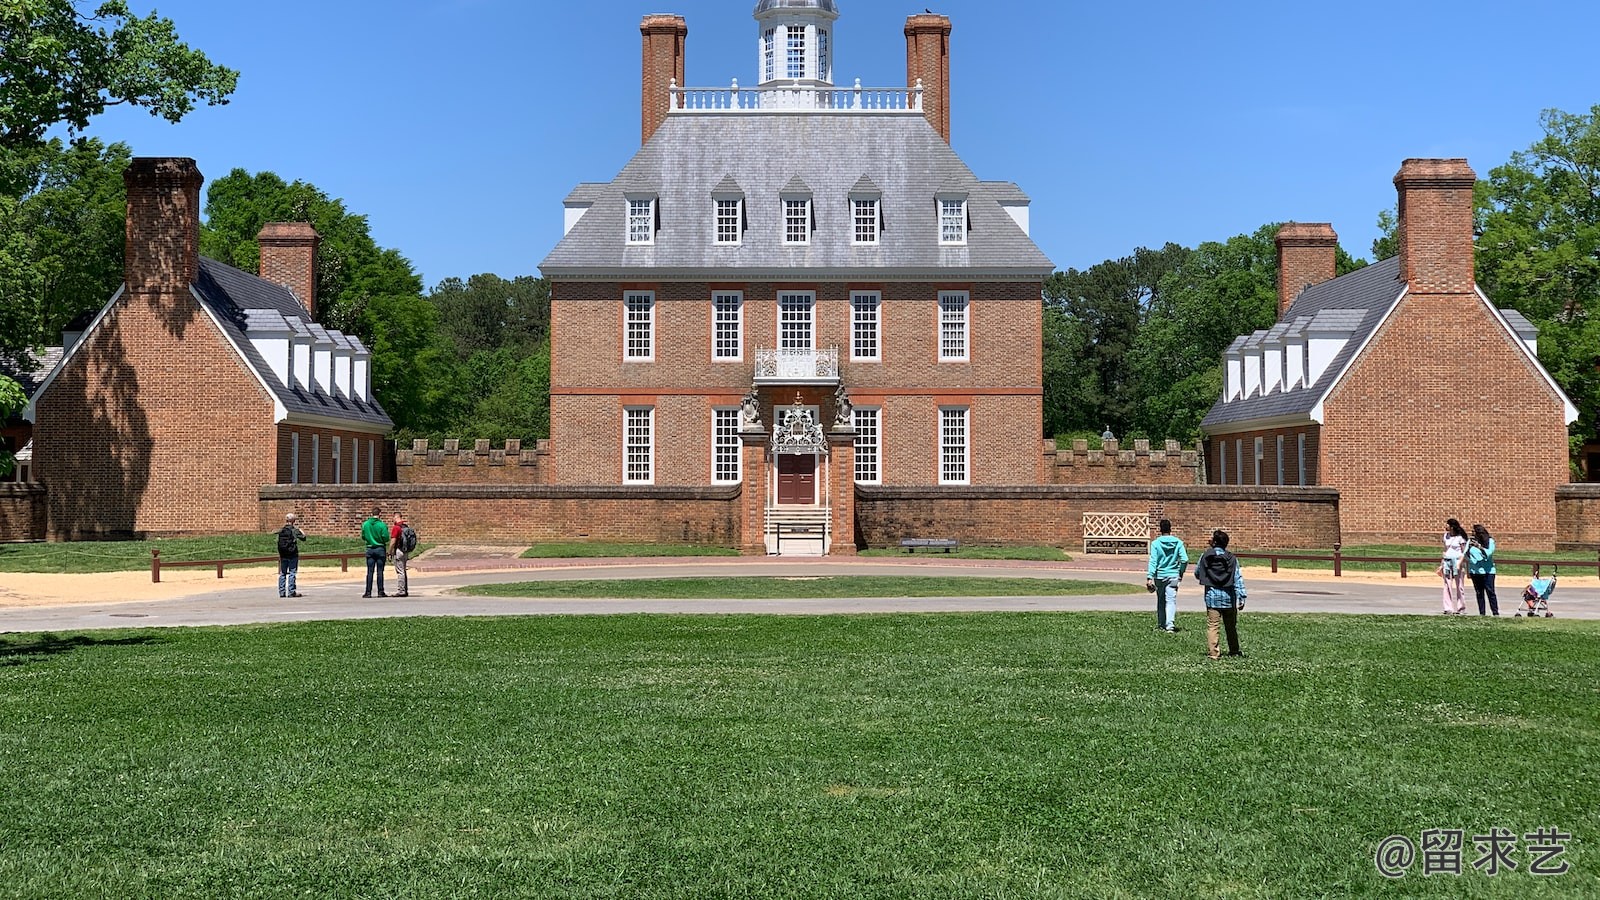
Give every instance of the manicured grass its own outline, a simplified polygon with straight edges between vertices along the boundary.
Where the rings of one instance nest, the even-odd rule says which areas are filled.
[[[938,549],[921,548],[910,554],[903,548],[871,549],[860,551],[858,555],[872,557],[918,557],[1043,561],[1070,561],[1071,557],[1060,548],[1045,546],[1022,546],[1000,547],[962,546],[948,553]]]
[[[1400,572],[1397,563],[1361,562],[1360,556],[1399,557],[1438,560],[1442,553],[1442,545],[1363,545],[1342,548],[1342,568],[1349,571]],[[1496,551],[1497,567],[1503,574],[1529,575],[1529,566],[1510,566],[1507,560],[1535,560],[1562,563],[1586,564],[1591,575],[1595,574],[1596,554],[1588,551],[1569,551],[1549,552],[1504,549]],[[1292,560],[1279,560],[1279,569],[1317,569],[1331,571],[1332,561]],[[1418,562],[1410,567],[1412,577],[1433,575],[1432,567]],[[1306,555],[1331,556],[1333,551],[1329,548],[1324,550],[1287,550],[1278,552]],[[1270,561],[1262,559],[1245,559],[1245,567],[1268,566]],[[1239,552],[1268,553],[1275,551],[1238,548]],[[1204,549],[1204,544],[1191,549],[1191,558]]]
[[[0,544],[0,572],[39,573],[93,573],[148,570],[151,563],[151,548],[159,548],[163,562],[264,557],[276,557],[276,533],[194,537],[142,541]],[[364,545],[356,538],[310,535],[302,545],[302,554],[362,552]],[[338,565],[337,561],[303,560],[301,566]],[[419,545],[418,552],[425,550],[428,545]]]
[[[579,558],[602,557],[615,558],[648,557],[739,556],[740,551],[729,548],[694,545],[635,544],[604,542],[547,542],[530,547],[521,554],[521,558]]]
[[[970,577],[838,576],[766,577],[726,576],[644,579],[572,580],[477,585],[461,588],[460,592],[476,596],[579,598],[715,599],[723,598],[754,599],[979,596],[1051,596],[1143,593],[1143,586],[1088,580]]]
[[[752,898],[1576,897],[1600,895],[1600,707],[1593,687],[1600,622],[1247,614],[1241,621],[1248,659],[1203,660],[1200,616],[1182,612],[1178,636],[1155,633],[1143,615],[1088,613],[823,617],[707,616],[377,620],[273,626],[0,637],[0,894],[19,897]],[[1421,878],[1421,854],[1401,883],[1376,875],[1372,855],[1384,837],[1440,828],[1526,833],[1544,825],[1570,832],[1566,876],[1533,878],[1519,838],[1516,870],[1493,878],[1473,871],[1470,837],[1462,875]]]

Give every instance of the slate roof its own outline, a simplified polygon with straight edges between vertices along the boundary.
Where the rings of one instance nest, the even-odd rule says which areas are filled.
[[[0,374],[12,378],[20,385],[26,397],[31,399],[38,387],[59,362],[65,353],[63,347],[48,347],[37,352],[25,351],[17,355],[0,354]]]
[[[1200,424],[1203,430],[1255,420],[1307,416],[1325,395],[1327,390],[1348,366],[1398,295],[1403,285],[1399,278],[1399,259],[1394,257],[1304,289],[1281,318],[1291,326],[1284,333],[1289,334],[1327,331],[1348,332],[1350,337],[1314,387],[1286,391],[1281,390],[1226,402],[1217,401]],[[1236,352],[1252,342],[1253,335],[1245,335],[1235,339],[1228,351]]]
[[[862,272],[878,276],[943,269],[953,273],[1043,276],[1054,271],[1050,261],[1000,205],[1027,199],[1013,183],[980,181],[922,116],[912,115],[791,114],[670,115],[611,183],[578,186],[567,202],[593,201],[593,205],[540,264],[545,276],[558,277],[650,268],[654,277],[696,277],[693,273],[825,269]],[[729,176],[745,191],[747,228],[739,245],[714,244],[712,193]],[[882,231],[878,245],[853,245],[849,193],[865,177],[882,192]],[[815,230],[808,245],[784,245],[780,194],[796,180],[812,193]],[[660,227],[651,245],[628,245],[625,240],[626,192],[650,190],[658,196]],[[965,246],[940,245],[935,195],[951,191],[967,193],[970,228]]]
[[[272,390],[288,412],[344,419],[389,429],[394,423],[376,401],[327,395],[319,389],[309,391],[284,385],[251,341],[250,327],[316,333],[322,328],[306,321],[307,310],[287,288],[217,261],[202,257],[194,287],[196,293],[222,324],[251,367]],[[365,350],[359,340],[352,336],[346,336],[352,349]]]

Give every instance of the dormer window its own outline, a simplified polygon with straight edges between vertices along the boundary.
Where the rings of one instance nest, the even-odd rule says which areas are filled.
[[[815,226],[813,215],[812,194],[810,188],[796,175],[783,189],[780,194],[783,213],[783,244],[788,245],[800,245],[809,244],[810,235]]]
[[[627,217],[627,243],[631,245],[646,245],[653,244],[657,220],[657,198],[653,195],[629,195],[627,199],[628,208]]]
[[[943,195],[937,199],[939,215],[940,243],[946,245],[964,245],[967,241],[968,224],[967,211],[967,197],[963,195]]]
[[[742,236],[744,229],[744,195],[738,184],[730,176],[724,178],[712,192],[714,211],[714,243],[720,245],[739,245],[742,241]]]
[[[853,238],[855,244],[875,244],[879,243],[880,221],[880,200],[876,198],[852,199],[853,221]]]

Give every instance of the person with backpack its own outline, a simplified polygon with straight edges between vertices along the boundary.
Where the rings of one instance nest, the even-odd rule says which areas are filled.
[[[397,516],[391,528],[392,557],[396,575],[397,587],[396,597],[408,597],[408,578],[407,565],[410,555],[415,551],[417,544],[417,534],[406,521],[405,518]]]
[[[1204,601],[1207,608],[1207,627],[1208,657],[1214,660],[1220,658],[1219,637],[1219,625],[1225,628],[1230,657],[1241,657],[1245,655],[1241,650],[1237,630],[1237,615],[1244,607],[1247,593],[1237,558],[1227,551],[1229,535],[1220,529],[1213,532],[1211,545],[1202,556],[1196,566],[1196,578],[1204,588]]]
[[[1159,521],[1160,536],[1150,543],[1146,588],[1155,594],[1155,608],[1158,628],[1170,633],[1175,632],[1175,620],[1177,593],[1189,563],[1189,557],[1183,541],[1172,534],[1172,522],[1164,518]]]
[[[300,547],[300,543],[306,539],[305,533],[297,527],[297,516],[292,512],[285,515],[285,524],[277,533],[277,545],[279,561],[278,590],[278,597],[301,597],[296,584]]]

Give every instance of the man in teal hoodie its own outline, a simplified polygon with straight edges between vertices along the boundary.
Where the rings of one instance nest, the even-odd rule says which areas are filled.
[[[1151,542],[1147,570],[1147,590],[1154,592],[1156,599],[1156,612],[1158,627],[1170,633],[1175,631],[1175,619],[1177,591],[1186,571],[1189,560],[1186,548],[1181,539],[1171,534],[1172,524],[1167,518],[1159,521],[1160,536]]]

